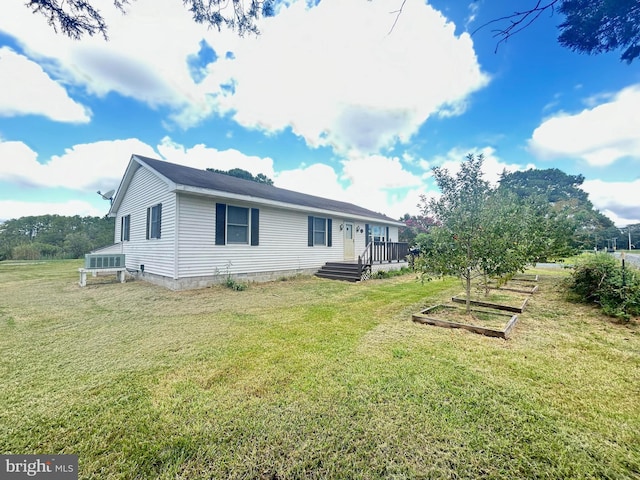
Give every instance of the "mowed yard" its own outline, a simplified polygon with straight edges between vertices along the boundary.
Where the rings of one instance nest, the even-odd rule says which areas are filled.
[[[458,280],[434,281],[422,285],[411,275],[354,284],[304,277],[253,285],[243,292],[220,287],[177,293],[139,281],[116,284],[114,278],[90,279],[87,288],[77,286],[79,260],[28,264],[0,263],[0,454],[78,454],[81,478],[104,479],[260,478],[271,479],[324,478],[350,479],[405,478],[638,478],[640,474],[640,329],[637,323],[618,325],[589,307],[565,303],[559,285],[566,271],[541,269],[540,290],[530,301],[509,341],[414,323],[410,314],[462,292]]]

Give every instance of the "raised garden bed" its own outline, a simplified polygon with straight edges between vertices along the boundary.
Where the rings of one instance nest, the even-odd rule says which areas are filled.
[[[538,285],[534,285],[525,283],[514,282],[510,282],[506,284],[499,287],[496,283],[491,283],[487,286],[490,290],[503,291],[522,293],[529,295],[535,294],[538,290]]]
[[[532,295],[538,291],[538,285],[536,284],[538,275],[531,275],[522,277],[529,277],[532,279],[520,278],[520,276],[514,277],[504,284],[500,285],[494,280],[490,280],[488,283],[488,289],[508,291]]]
[[[452,305],[439,304],[434,306],[429,307],[411,316],[414,322],[447,328],[458,328],[463,329],[487,336],[507,339],[510,335],[517,321],[517,315],[512,315],[499,312],[493,312],[477,309],[472,309],[470,316],[466,314],[465,309]]]
[[[516,281],[531,282],[536,282],[540,279],[539,278],[537,274],[517,274],[512,277],[512,280]]]
[[[515,295],[510,291],[500,291],[504,289],[492,289],[489,295],[481,299],[473,298],[469,301],[471,305],[485,307],[505,311],[517,313],[522,313],[530,297],[530,296]],[[461,295],[452,297],[452,302],[466,304],[466,296]]]
[[[494,286],[490,286],[491,289],[509,291],[520,293],[525,293],[531,295],[538,291],[538,285],[523,284],[512,282],[510,282],[505,285],[500,287]]]

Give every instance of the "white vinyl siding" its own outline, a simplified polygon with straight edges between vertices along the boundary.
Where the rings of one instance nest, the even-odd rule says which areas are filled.
[[[126,253],[126,263],[128,268],[139,269],[141,264],[145,264],[145,272],[174,278],[175,227],[176,205],[174,193],[169,192],[168,185],[154,173],[141,166],[135,171],[118,211],[125,212],[130,218],[129,222],[130,236],[129,241],[123,244],[122,253]],[[151,241],[146,239],[147,235],[147,209],[162,203],[162,217],[161,238]],[[121,220],[116,222],[115,239],[119,241],[122,224]]]
[[[343,256],[342,241],[337,221],[332,222],[334,244],[334,248],[308,248],[308,214],[270,207],[259,206],[259,216],[260,243],[256,246],[230,243],[223,245],[215,245],[215,199],[186,195],[179,195],[179,204],[179,277],[192,277],[201,276],[269,272],[318,268],[328,261],[341,261]],[[253,209],[256,205],[236,205]],[[164,211],[163,212],[163,229],[165,228]]]

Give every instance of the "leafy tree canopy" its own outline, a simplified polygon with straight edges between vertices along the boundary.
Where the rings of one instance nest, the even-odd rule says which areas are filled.
[[[544,218],[551,242],[548,253],[551,257],[568,253],[567,249],[591,249],[595,244],[600,248],[606,246],[605,239],[613,233],[605,233],[609,229],[615,229],[613,221],[594,208],[585,191],[580,188],[585,178],[581,175],[569,175],[556,168],[541,170],[533,169],[511,173],[503,172],[500,177],[500,188],[514,193],[522,199],[530,199],[548,203],[551,208],[548,214]]]
[[[210,168],[207,168],[207,170],[215,173],[219,173],[243,179],[252,181],[258,183],[269,185],[273,185],[273,180],[269,178],[265,175],[261,173],[255,176],[249,172],[243,169],[237,168],[231,169],[227,171]]]
[[[411,215],[407,213],[402,218],[398,219],[406,225],[399,228],[399,241],[408,243],[411,245],[415,244],[416,238],[418,235],[427,233],[432,226],[436,225],[436,221],[433,217],[422,215]]]
[[[496,49],[504,42],[533,23],[545,12],[552,14],[556,11],[565,17],[558,27],[560,32],[558,40],[561,45],[579,53],[596,54],[619,50],[623,50],[620,59],[630,63],[640,55],[640,2],[633,0],[529,0],[527,9],[515,11],[511,14],[495,19],[481,26],[477,31],[489,25],[502,25],[494,30],[494,36],[499,39]]]
[[[621,60],[631,63],[640,53],[640,2],[636,0],[563,0],[560,4],[558,10],[566,16],[566,20],[558,26],[561,32],[558,39],[560,44],[575,51],[582,53],[594,54],[622,49]]]
[[[246,33],[260,33],[255,22],[262,16],[271,16],[274,12],[274,0],[251,0],[247,1],[239,0],[182,0],[183,4],[191,14],[195,22],[218,28],[225,26],[237,31],[240,36]],[[34,13],[43,15],[54,30],[75,39],[80,39],[86,34],[91,35],[100,34],[107,40],[108,26],[99,10],[86,0],[31,0],[26,2],[26,6]],[[126,5],[136,0],[113,0],[114,8],[126,14]]]
[[[574,199],[581,201],[588,201],[588,195],[579,187],[584,183],[584,178],[581,174],[577,175],[569,175],[556,168],[542,170],[536,169],[531,169],[524,171],[508,172],[504,171],[500,177],[500,185],[523,198],[541,195],[549,202],[554,203],[565,200]]]

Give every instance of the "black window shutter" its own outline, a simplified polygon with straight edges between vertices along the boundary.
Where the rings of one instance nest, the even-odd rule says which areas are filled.
[[[158,210],[157,223],[157,238],[160,239],[161,237],[161,227],[162,221],[161,223],[162,215],[162,204],[158,204],[157,206]]]
[[[255,246],[259,245],[259,209],[255,208],[251,208],[251,246]]]
[[[308,220],[308,246],[313,246],[314,244],[313,228],[314,226],[314,217],[309,215]]]
[[[369,245],[368,244],[370,241],[370,226],[369,224],[365,224],[365,245]]]
[[[120,241],[122,242],[124,239],[124,217],[125,216],[121,217],[121,232]]]
[[[332,246],[332,220],[333,219],[329,218],[327,220],[327,246],[330,247]]]
[[[226,217],[226,204],[220,203],[216,203],[216,224],[215,245],[225,245],[226,233],[225,235]]]
[[[386,227],[386,236],[385,238],[388,243],[389,240],[389,227]]]
[[[147,208],[146,225],[146,239],[148,240],[150,237],[150,232],[151,212],[151,208]]]

